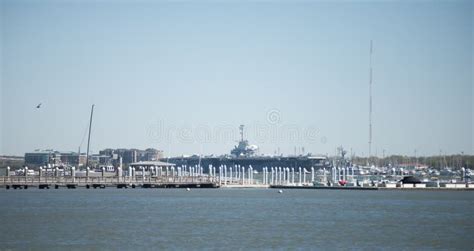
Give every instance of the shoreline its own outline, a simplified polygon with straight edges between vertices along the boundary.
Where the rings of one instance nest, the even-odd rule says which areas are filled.
[[[210,183],[206,184],[148,184],[150,183],[136,184],[132,183],[102,184],[98,183],[94,184],[76,184],[72,183],[66,184],[53,184],[49,183],[35,184],[24,184],[0,184],[0,189],[11,190],[21,190],[34,189],[43,190],[54,189],[106,189],[104,188],[113,189],[189,189],[219,189],[223,190],[244,189],[267,189],[290,190],[333,190],[366,191],[445,191],[474,191],[474,187],[457,188],[435,187],[415,187],[411,188],[403,187],[348,187],[336,186],[332,187],[326,186],[295,186],[273,185],[235,185],[219,186]]]

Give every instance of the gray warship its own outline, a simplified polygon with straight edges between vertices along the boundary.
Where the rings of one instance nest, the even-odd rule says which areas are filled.
[[[233,166],[238,165],[247,167],[252,166],[253,170],[260,172],[265,167],[274,167],[305,168],[309,170],[312,168],[319,169],[331,167],[327,156],[320,155],[316,156],[310,154],[294,156],[285,156],[281,155],[273,156],[259,155],[257,154],[258,148],[256,145],[251,145],[244,137],[244,124],[239,127],[240,131],[240,140],[236,146],[232,149],[228,155],[214,156],[201,156],[197,155],[189,156],[172,157],[167,159],[168,162],[181,166],[194,166],[199,165],[206,168],[210,165],[217,167],[222,166],[220,165]]]

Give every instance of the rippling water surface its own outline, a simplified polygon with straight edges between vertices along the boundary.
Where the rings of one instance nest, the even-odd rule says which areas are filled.
[[[464,191],[350,191],[328,190],[286,190],[281,194],[272,189],[195,189],[188,191],[181,189],[115,189],[39,190],[35,189],[21,190],[6,190],[2,188],[0,192],[0,249],[188,249],[354,249],[451,249],[472,250],[474,246],[474,192]]]

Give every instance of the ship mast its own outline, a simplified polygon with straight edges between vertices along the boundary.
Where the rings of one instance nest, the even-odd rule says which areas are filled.
[[[88,167],[89,157],[89,150],[90,142],[91,130],[93,114],[94,108],[94,104],[93,104],[91,109],[90,122],[89,126],[88,141],[87,145],[86,162],[86,168]]]
[[[239,129],[240,131],[241,141],[245,140],[244,139],[244,125],[240,125]]]

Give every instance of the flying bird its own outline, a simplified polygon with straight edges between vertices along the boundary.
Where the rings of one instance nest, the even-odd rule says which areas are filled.
[[[40,103],[35,107],[38,109],[41,107],[42,103]]]

